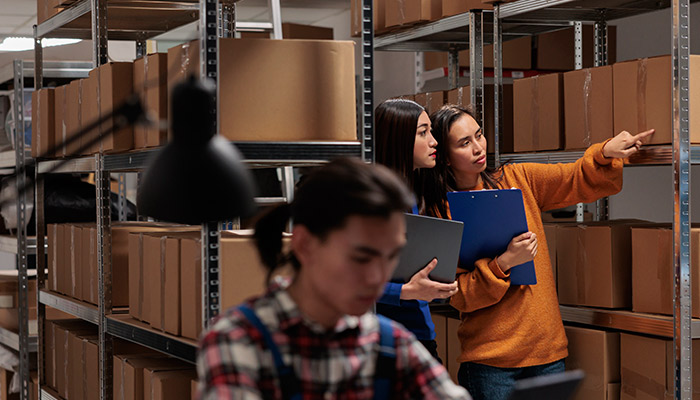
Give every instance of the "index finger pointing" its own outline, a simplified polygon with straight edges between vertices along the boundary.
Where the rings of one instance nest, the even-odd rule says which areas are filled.
[[[639,140],[647,137],[653,134],[655,130],[653,129],[649,129],[649,130],[642,132],[634,136],[633,137],[634,140]]]

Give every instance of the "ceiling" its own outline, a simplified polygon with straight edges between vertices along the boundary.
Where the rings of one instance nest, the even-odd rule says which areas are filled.
[[[280,0],[282,11],[282,21],[309,24],[315,24],[349,9],[351,0]],[[33,0],[0,0],[0,38],[11,36],[22,36],[31,37],[33,33],[33,26],[36,21],[36,8],[37,2]],[[257,22],[270,20],[268,9],[268,0],[242,0],[237,3],[236,13],[238,21],[250,21]]]

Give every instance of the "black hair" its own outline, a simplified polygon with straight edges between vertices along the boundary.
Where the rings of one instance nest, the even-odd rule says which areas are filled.
[[[376,150],[375,157],[377,163],[385,165],[400,175],[412,190],[416,191],[417,172],[413,167],[413,156],[417,126],[420,115],[425,112],[425,108],[412,100],[404,99],[389,99],[378,105],[375,110],[375,138]]]
[[[292,202],[273,209],[258,220],[255,227],[255,236],[257,247],[263,263],[269,270],[268,277],[279,266],[290,263],[297,272],[302,266],[293,254],[284,254],[282,246],[282,234],[290,217],[294,224],[304,226],[315,236],[324,240],[332,230],[342,229],[350,216],[372,216],[388,218],[395,212],[402,212],[411,207],[412,199],[411,194],[399,177],[385,166],[367,164],[358,159],[340,158],[310,172],[299,185]]]
[[[464,116],[468,116],[476,120],[471,110],[458,105],[446,104],[431,115],[433,134],[438,143],[437,150],[436,166],[429,170],[421,171],[420,181],[423,188],[423,197],[427,214],[436,217],[447,218],[446,197],[446,192],[458,190],[454,174],[448,164],[449,131],[455,122]],[[503,164],[494,168],[487,167],[480,175],[485,189],[500,189],[499,183],[503,176]]]

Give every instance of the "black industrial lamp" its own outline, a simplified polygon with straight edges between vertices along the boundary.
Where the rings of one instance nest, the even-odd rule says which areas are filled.
[[[199,224],[210,221],[221,221],[241,216],[250,216],[255,210],[253,179],[242,161],[242,157],[234,145],[216,134],[215,100],[215,87],[213,82],[197,80],[192,76],[174,88],[171,99],[172,140],[159,151],[156,157],[147,169],[139,187],[137,198],[139,213],[159,220],[190,224]]]

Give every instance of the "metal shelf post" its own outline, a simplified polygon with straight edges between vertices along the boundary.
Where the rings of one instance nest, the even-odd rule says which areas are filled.
[[[456,49],[451,49],[448,53],[448,89],[450,90],[458,88],[459,66],[459,51]]]
[[[672,27],[673,111],[673,167],[674,189],[673,239],[674,287],[674,342],[675,395],[676,399],[690,400],[692,396],[692,372],[691,305],[690,236],[690,177],[689,142],[689,0],[672,0]]]
[[[483,86],[484,82],[483,73],[483,14],[482,10],[473,10],[469,12],[469,40],[470,62],[470,91],[471,103],[477,117],[477,123],[483,126],[484,118],[483,95]]]
[[[502,26],[500,18],[500,3],[494,4],[493,26],[494,72],[494,158],[494,162],[496,167],[500,166],[501,129],[503,121],[503,108],[501,102],[503,95],[503,87],[502,48]]]
[[[374,101],[373,97],[374,93],[374,38],[373,15],[373,0],[362,0],[362,52],[363,88],[362,92],[363,106],[362,112],[363,116],[362,139],[362,157],[365,162],[374,162],[375,157],[373,107]]]
[[[98,153],[95,157],[95,179],[97,202],[97,239],[98,291],[99,295],[98,300],[99,324],[98,322],[99,342],[100,384],[100,399],[105,400],[112,399],[113,342],[112,337],[107,334],[107,316],[112,313],[112,302],[111,223],[110,196],[110,174],[104,170],[104,155]]]
[[[605,18],[605,11],[600,11],[600,18],[594,25],[594,66],[596,67],[603,66],[608,64],[608,52],[607,29],[607,22]],[[609,198],[607,197],[596,200],[596,208],[595,219],[598,221],[608,220],[609,216]]]

